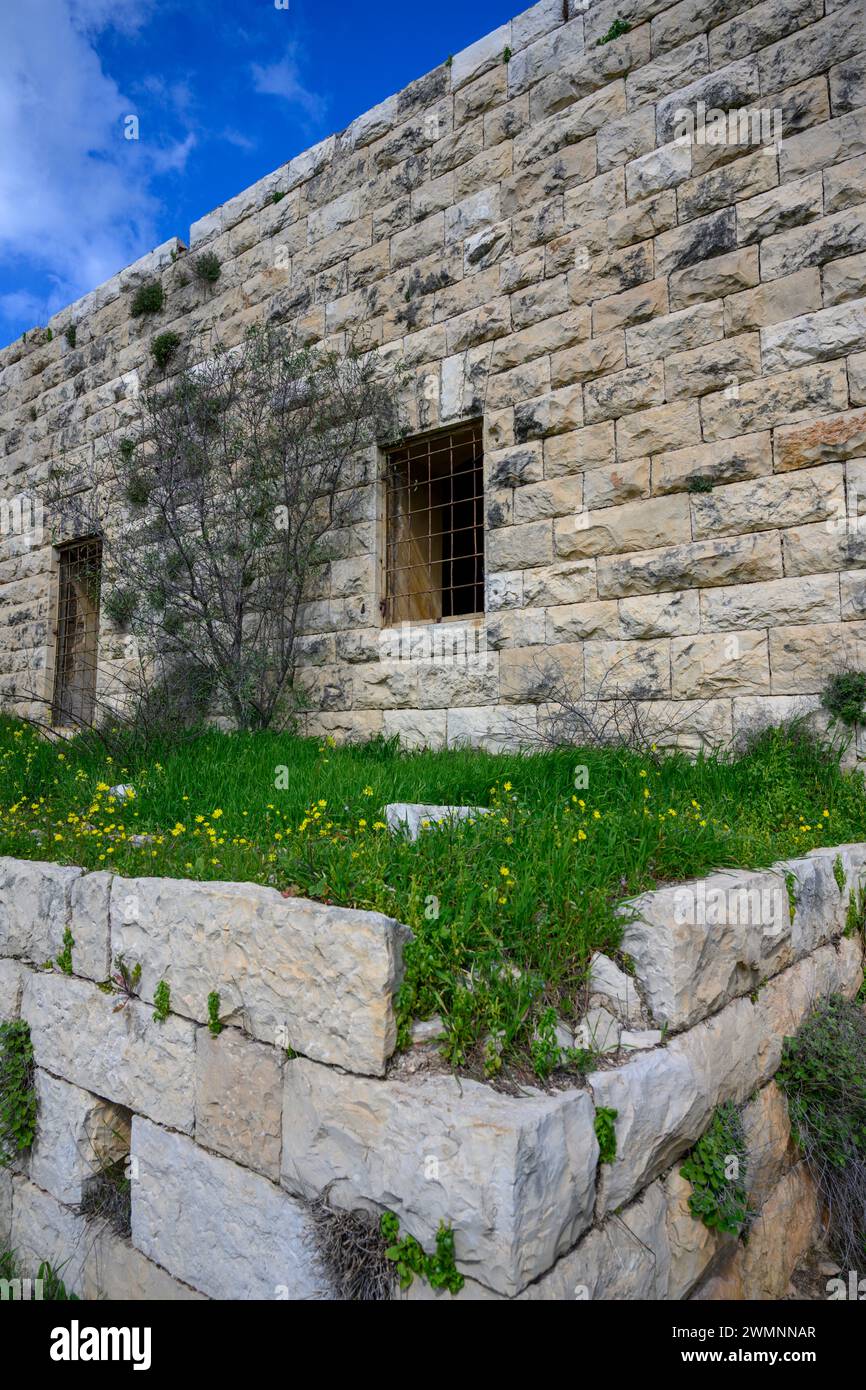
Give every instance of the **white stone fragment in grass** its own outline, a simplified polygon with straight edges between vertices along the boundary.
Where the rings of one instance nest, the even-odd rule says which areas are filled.
[[[109,788],[109,795],[114,797],[120,801],[124,801],[135,796],[134,788],[128,784],[119,784]]]
[[[577,1047],[602,1054],[618,1051],[620,1044],[621,1025],[613,1015],[603,1008],[590,1009],[575,1031],[575,1043]]]
[[[488,808],[465,806],[455,806],[414,803],[390,803],[384,807],[385,817],[389,829],[396,833],[402,832],[412,841],[417,839],[422,830],[438,824],[445,824],[474,819],[490,813]]]
[[[601,953],[596,951],[590,962],[589,993],[593,1003],[592,996],[600,996],[607,1001],[609,1007],[624,1023],[637,1024],[642,1022],[642,1010],[641,1003],[634,980],[612,960]]]

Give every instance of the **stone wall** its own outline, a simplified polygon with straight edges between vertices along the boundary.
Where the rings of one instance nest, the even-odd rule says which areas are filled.
[[[798,1259],[821,1231],[821,1205],[792,1144],[784,1097],[773,1081],[783,1045],[820,998],[838,991],[852,998],[863,980],[863,943],[849,926],[849,902],[866,884],[866,843],[813,852],[764,872],[729,873],[650,893],[622,907],[633,978],[600,956],[593,963],[587,1023],[605,1013],[611,1024],[586,1085],[504,1091],[444,1071],[431,1042],[396,1060],[393,1003],[407,928],[378,914],[324,906],[251,885],[120,878],[39,863],[0,859],[0,1019],[21,1017],[29,1023],[37,1067],[38,1129],[32,1152],[0,1175],[0,1238],[25,1260],[63,1263],[66,1282],[90,1298],[328,1298],[333,1294],[318,1259],[309,1202],[325,1193],[337,1208],[398,1215],[402,1228],[431,1250],[441,1221],[452,1225],[464,1299],[681,1299],[691,1297],[779,1298]],[[741,1106],[748,1143],[747,1182],[756,1216],[747,1245],[710,1231],[691,1217],[681,1162],[725,1100]],[[77,1210],[97,1168],[127,1156],[133,1183],[130,1240]],[[117,954],[143,966],[137,998],[107,994],[98,986]],[[616,1110],[614,1161],[600,1164],[594,1121],[600,1107]],[[74,939],[71,977],[50,966],[68,926]],[[210,992],[218,991],[224,1031],[213,1037],[205,1021]],[[171,1011],[163,1023],[153,1016],[156,985],[169,983]],[[415,1281],[408,1298],[450,1297]]]
[[[413,432],[482,417],[485,443],[486,603],[482,656],[456,662],[382,657],[382,460],[371,457],[356,481],[354,523],[336,534],[305,611],[304,676],[317,734],[398,734],[410,742],[502,742],[536,728],[549,694],[538,665],[554,660],[575,697],[621,692],[679,710],[691,742],[729,739],[739,728],[813,706],[831,669],[866,666],[866,543],[857,517],[866,483],[866,119],[864,0],[565,0],[544,0],[194,224],[187,246],[174,239],[0,353],[0,452],[4,498],[38,487],[53,459],[79,462],[134,410],[136,392],[153,373],[150,339],[168,329],[181,335],[180,364],[194,364],[212,327],[230,344],[263,319],[293,321],[308,341],[338,344],[355,328],[369,332],[386,362],[401,358],[412,373],[404,404]],[[0,697],[26,711],[52,690],[57,564],[49,528],[41,538],[13,533],[0,538]],[[717,143],[714,110],[746,111],[757,143]],[[129,317],[133,288],[156,275],[167,300],[157,319]],[[220,257],[222,276],[210,290],[190,274],[189,257],[206,249]],[[100,648],[106,670],[124,647],[106,622]],[[626,35],[601,43],[615,18],[631,25]],[[682,111],[693,121],[694,139],[683,138]]]

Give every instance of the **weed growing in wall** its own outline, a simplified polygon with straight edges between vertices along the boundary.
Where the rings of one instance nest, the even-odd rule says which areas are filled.
[[[866,672],[845,672],[833,676],[828,682],[821,696],[821,704],[834,718],[848,728],[854,728],[863,724],[866,719]]]
[[[833,995],[814,1010],[795,1036],[784,1040],[782,1063],[775,1078],[787,1097],[793,1138],[804,1155],[810,1171],[830,1214],[830,1241],[833,1252],[845,1268],[862,1268],[866,1253],[866,1015],[859,1004]]]
[[[205,283],[212,284],[219,279],[221,272],[221,264],[218,256],[213,251],[201,253],[193,262],[193,267],[198,278]]]
[[[114,1012],[119,1012],[133,999],[138,997],[142,968],[140,962],[131,967],[126,961],[123,955],[119,954],[114,959],[114,972],[106,984],[106,992],[111,993],[119,992],[122,997],[115,1007]]]
[[[159,980],[154,993],[154,1005],[153,1020],[159,1022],[165,1022],[170,1012],[170,988],[165,980]]]
[[[23,1019],[0,1023],[0,1166],[7,1166],[16,1153],[20,1153],[30,1148],[36,1135],[37,1104],[34,1080],[34,1058],[29,1026]]]
[[[617,1150],[615,1124],[618,1113],[616,1109],[605,1107],[598,1107],[595,1112],[594,1127],[600,1150],[599,1161],[605,1164],[613,1163]]]
[[[451,1228],[441,1222],[436,1238],[436,1253],[430,1256],[411,1234],[400,1238],[399,1220],[393,1212],[384,1212],[381,1218],[380,1229],[387,1242],[386,1257],[395,1263],[400,1290],[408,1288],[416,1276],[423,1278],[435,1289],[445,1288],[453,1295],[459,1292],[466,1281],[456,1268],[454,1256],[454,1236]]]
[[[212,1036],[216,1037],[220,1035],[223,1027],[220,1017],[220,994],[214,991],[210,993],[207,1000],[208,1022],[208,1027]]]
[[[68,925],[63,932],[63,948],[56,960],[57,967],[66,975],[72,975],[72,950],[75,944],[74,938]]]
[[[606,33],[596,41],[596,46],[602,46],[630,32],[630,27],[629,23],[619,18],[616,18]]]
[[[163,309],[165,301],[165,296],[162,284],[156,280],[142,285],[135,292],[130,307],[130,312],[133,317],[139,317],[143,315],[159,313]]]
[[[73,324],[66,328],[64,336],[66,341],[70,349],[75,349],[77,341],[77,327]]]
[[[158,367],[163,371],[181,343],[181,337],[171,330],[155,337],[151,345],[151,353]]]
[[[152,279],[148,284],[139,286],[132,298],[132,303],[128,306],[133,318],[140,318],[144,314],[159,314],[165,303],[165,292],[158,279]]]
[[[691,1214],[710,1229],[733,1235],[740,1234],[748,1220],[748,1202],[746,1185],[747,1150],[741,1115],[732,1101],[716,1108],[709,1126],[680,1170],[681,1175],[691,1183],[693,1190],[689,1200]]]

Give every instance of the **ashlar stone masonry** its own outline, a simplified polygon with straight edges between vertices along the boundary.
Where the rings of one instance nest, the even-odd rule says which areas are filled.
[[[395,733],[410,744],[510,743],[544,726],[551,693],[538,668],[552,661],[573,698],[634,697],[666,727],[672,705],[691,744],[729,739],[743,727],[814,707],[829,670],[866,664],[866,546],[860,513],[866,485],[866,19],[863,0],[676,0],[544,0],[193,224],[187,244],[172,239],[0,353],[0,494],[5,503],[38,490],[54,460],[81,461],[129,416],[154,369],[149,344],[158,331],[180,335],[177,371],[196,364],[213,329],[231,346],[252,323],[291,321],[308,342],[337,346],[361,330],[384,361],[408,364],[405,413],[410,434],[481,421],[484,453],[484,611],[465,620],[473,653],[459,662],[439,659],[418,640],[405,660],[383,627],[383,457],[367,459],[354,488],[353,522],[335,534],[304,611],[303,672],[312,732],[346,738]],[[18,523],[0,535],[0,699],[24,713],[51,695],[56,640],[57,556],[50,533]],[[129,316],[134,288],[157,277],[166,301],[156,318]],[[100,625],[100,679],[107,688],[123,644],[107,619]],[[206,250],[220,258],[221,278],[209,289],[189,273],[188,259]],[[615,18],[629,31],[605,42]]]

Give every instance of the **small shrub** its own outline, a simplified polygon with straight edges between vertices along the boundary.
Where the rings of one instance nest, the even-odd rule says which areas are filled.
[[[821,696],[821,705],[838,721],[851,729],[866,722],[866,672],[845,672],[833,676],[828,682]]]
[[[793,1138],[801,1151],[830,1215],[829,1241],[832,1252],[844,1268],[862,1268],[866,1252],[866,1016],[861,1005],[833,995],[815,1009],[795,1036],[784,1039],[782,1062],[775,1078],[787,1097]]]
[[[712,492],[714,488],[713,480],[707,476],[698,476],[690,479],[687,491],[692,494],[706,494]]]
[[[34,1082],[34,1058],[29,1025],[22,1020],[0,1023],[0,1167],[7,1166],[14,1155],[30,1148],[36,1133],[37,1103]]]
[[[707,1130],[695,1146],[680,1170],[681,1175],[691,1183],[693,1190],[689,1200],[691,1214],[711,1229],[734,1235],[740,1234],[748,1221],[748,1201],[745,1183],[747,1152],[741,1116],[732,1101],[717,1107]]]
[[[605,1164],[613,1163],[616,1156],[616,1142],[615,1121],[618,1115],[618,1110],[605,1107],[596,1108],[594,1123],[595,1132],[599,1145],[600,1152],[599,1161]]]
[[[503,52],[503,56],[502,58],[503,64],[507,64],[510,62],[512,55],[512,51],[510,47],[506,46]]]
[[[833,868],[834,877],[840,892],[844,892],[846,885],[846,877],[843,862],[840,855],[838,853],[834,859]]]
[[[64,334],[66,342],[70,349],[75,349],[77,341],[77,328],[74,324],[67,327]]]
[[[611,25],[606,34],[596,41],[596,46],[602,46],[624,35],[630,31],[630,27],[629,23],[618,18],[616,18]]]
[[[278,205],[286,196],[286,191],[273,190],[270,196],[270,201],[272,205]]]
[[[206,283],[213,284],[219,279],[221,272],[221,264],[217,255],[213,251],[201,253],[193,262],[194,269],[198,278]]]
[[[170,988],[166,980],[160,980],[156,987],[154,994],[154,1005],[153,1020],[159,1022],[165,1022],[170,1012]]]
[[[170,331],[159,335],[154,339],[151,345],[151,352],[159,368],[164,370],[181,342],[181,338],[177,333]]]
[[[209,994],[207,1002],[208,1018],[208,1027],[212,1036],[216,1037],[220,1035],[223,1026],[220,1017],[220,994],[214,991]]]
[[[159,281],[153,281],[142,285],[136,290],[131,303],[130,312],[133,317],[139,317],[146,314],[157,314],[164,308],[165,296],[163,286]]]

